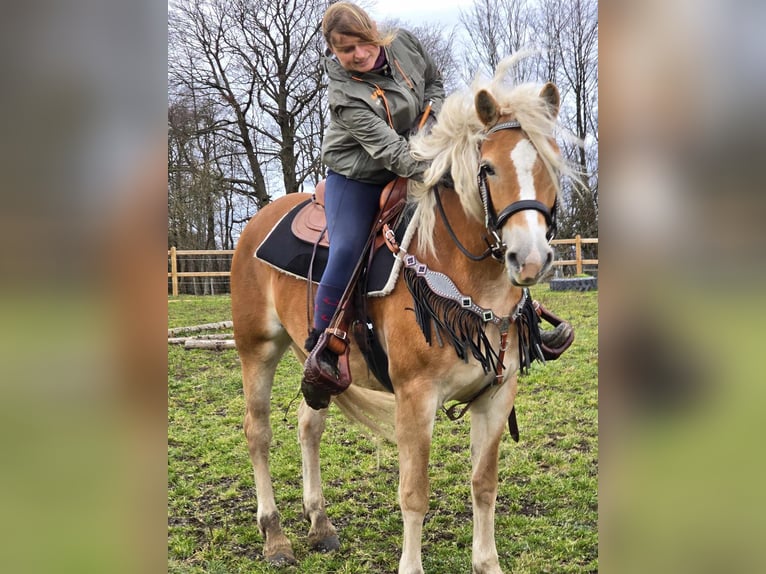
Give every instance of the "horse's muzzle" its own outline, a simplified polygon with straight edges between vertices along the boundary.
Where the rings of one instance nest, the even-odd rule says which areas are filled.
[[[552,265],[553,259],[553,253],[551,248],[547,247],[542,253],[537,250],[532,250],[523,256],[518,252],[508,249],[506,253],[506,265],[511,281],[514,285],[523,287],[535,284],[545,275]]]

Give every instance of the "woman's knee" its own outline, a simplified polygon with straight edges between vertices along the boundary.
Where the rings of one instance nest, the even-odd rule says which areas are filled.
[[[338,261],[347,262],[350,267],[354,266],[356,259],[358,259],[363,249],[365,243],[364,239],[359,240],[358,238],[345,240],[337,238],[335,238],[336,243],[332,247],[331,259]]]

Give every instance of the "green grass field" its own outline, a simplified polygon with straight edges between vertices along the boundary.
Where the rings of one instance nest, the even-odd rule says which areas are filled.
[[[516,404],[521,437],[518,445],[506,434],[500,453],[500,484],[497,502],[496,538],[502,566],[507,574],[597,573],[597,518],[598,432],[597,426],[598,312],[596,292],[552,292],[543,284],[532,290],[533,296],[558,315],[569,319],[577,330],[574,345],[559,359],[544,366],[537,364],[521,380]],[[239,363],[236,351],[185,350],[177,345],[168,347],[168,573],[254,573],[278,571],[262,560],[262,539],[257,526],[254,482],[242,426],[244,406]],[[289,353],[280,365],[273,393],[272,473],[284,530],[291,539],[299,565],[283,569],[290,573],[392,573],[397,571],[401,542],[401,519],[396,495],[398,480],[396,445],[380,442],[347,422],[336,408],[332,406],[322,446],[322,470],[328,514],[340,533],[341,550],[325,555],[308,552],[307,538],[308,524],[301,515],[301,467],[296,422],[301,364]],[[471,572],[471,523],[469,437],[470,416],[453,423],[442,413],[437,416],[430,467],[431,505],[425,520],[423,539],[424,568],[428,574]],[[231,319],[229,296],[192,297],[168,298],[169,328]]]

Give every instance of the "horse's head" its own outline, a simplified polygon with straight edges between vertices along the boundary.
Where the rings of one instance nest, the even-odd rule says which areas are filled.
[[[533,130],[524,125],[524,114],[506,113],[489,91],[481,90],[475,95],[475,105],[478,116],[485,127],[486,136],[481,145],[479,169],[479,189],[485,209],[487,227],[495,237],[494,255],[505,263],[511,281],[516,285],[522,286],[534,284],[549,270],[553,260],[553,251],[549,242],[555,230],[555,212],[558,186],[554,169],[550,169],[547,154],[559,151],[552,136],[533,137]],[[546,105],[547,114],[552,121],[557,116],[560,102],[559,92],[555,85],[547,83],[538,96]]]

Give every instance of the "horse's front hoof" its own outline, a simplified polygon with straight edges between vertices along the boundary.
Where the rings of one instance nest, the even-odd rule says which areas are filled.
[[[283,567],[288,566],[297,565],[297,561],[294,556],[291,552],[280,551],[270,556],[266,556],[266,561],[271,565],[277,567]]]
[[[322,539],[311,543],[311,549],[318,552],[325,553],[335,551],[340,548],[340,544],[339,539],[337,535],[329,535]]]

